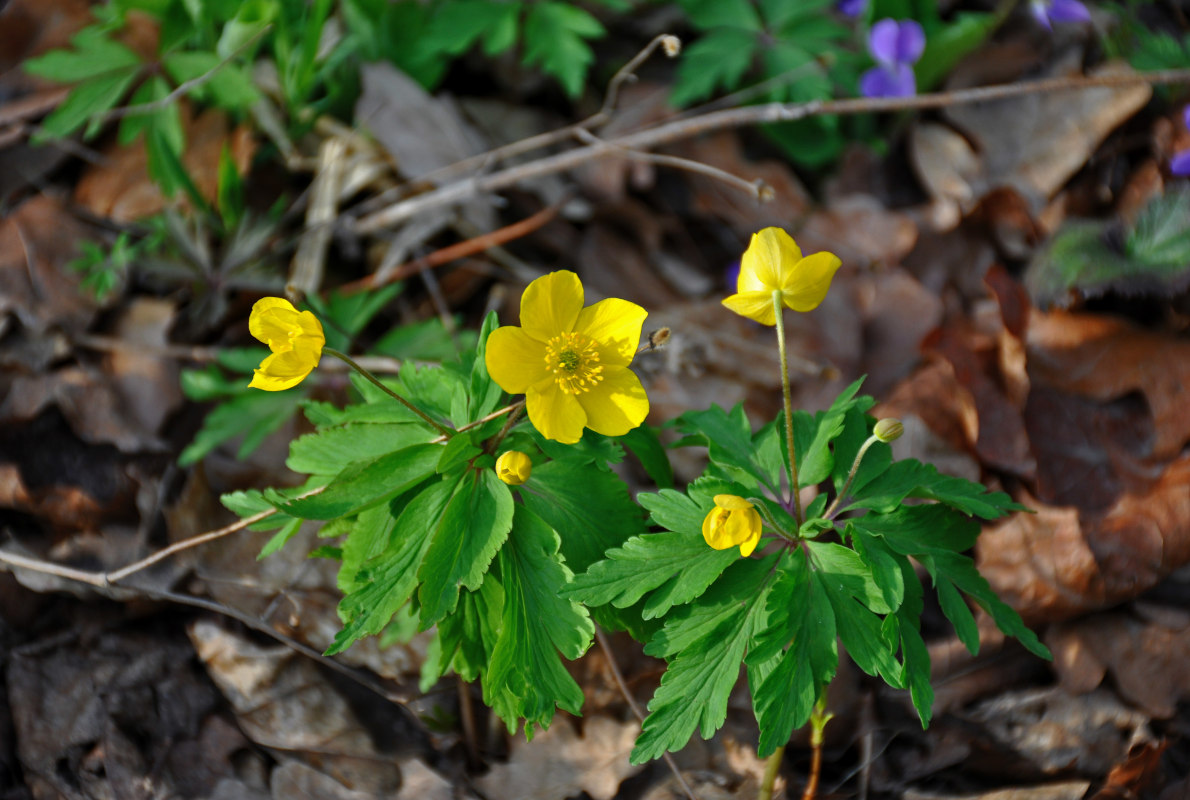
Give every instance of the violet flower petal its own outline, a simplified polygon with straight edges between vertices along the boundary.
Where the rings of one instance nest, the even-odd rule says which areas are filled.
[[[900,22],[896,44],[896,62],[904,64],[914,64],[919,60],[924,50],[926,40],[923,28],[917,21],[910,19]]]
[[[1054,22],[1063,23],[1089,22],[1091,18],[1090,13],[1084,4],[1078,0],[1051,0],[1048,5],[1048,18]]]
[[[895,19],[888,18],[880,20],[873,25],[870,31],[868,44],[870,53],[878,63],[890,66],[897,62],[898,44],[900,26]]]
[[[1187,129],[1190,129],[1190,105],[1187,105],[1183,111],[1183,118],[1184,124]]]
[[[1048,30],[1052,30],[1052,26],[1048,14],[1048,4],[1042,0],[1032,0],[1029,4],[1029,11],[1038,23],[1040,25]]]
[[[1174,154],[1170,164],[1170,171],[1173,175],[1182,176],[1190,176],[1190,150],[1185,150]]]
[[[898,64],[891,67],[879,66],[865,72],[860,79],[860,92],[864,97],[874,98],[910,97],[916,95],[916,87],[915,76],[911,66],[907,64]]]
[[[865,11],[869,0],[840,0],[837,4],[837,10],[844,15],[851,17],[857,17]]]

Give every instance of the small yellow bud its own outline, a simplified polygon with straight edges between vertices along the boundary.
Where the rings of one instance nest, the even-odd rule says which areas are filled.
[[[665,35],[662,39],[661,44],[666,57],[673,58],[680,54],[681,48],[681,41],[677,36],[671,35]]]
[[[885,418],[878,421],[874,428],[873,435],[882,442],[889,443],[897,439],[903,434],[904,430],[903,424],[898,420],[894,418]]]
[[[502,454],[496,462],[495,469],[500,480],[509,485],[516,486],[523,484],[529,479],[532,468],[532,463],[528,455],[520,451],[510,450]]]
[[[742,557],[748,557],[754,550],[761,538],[762,520],[752,503],[741,497],[723,494],[714,496],[715,508],[710,511],[705,518],[702,527],[703,538],[709,546],[717,550],[721,550],[739,546]]]

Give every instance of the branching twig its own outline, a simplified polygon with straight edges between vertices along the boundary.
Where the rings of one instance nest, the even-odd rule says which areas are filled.
[[[793,104],[774,103],[721,110],[661,124],[609,140],[598,146],[589,145],[482,176],[457,182],[399,202],[355,221],[354,231],[361,234],[373,233],[435,208],[461,202],[480,195],[501,190],[530,179],[565,171],[620,150],[640,151],[714,130],[760,124],[793,121],[816,115],[833,114],[843,115],[932,108],[992,101],[1031,94],[1146,84],[1155,85],[1190,82],[1190,69],[1053,78],[1019,83],[980,87],[900,98],[854,98]]]
[[[617,685],[633,713],[643,725],[645,717],[643,712],[633,697],[629,688],[619,668],[605,635],[597,624],[595,630],[595,637],[603,653]],[[699,800],[696,796],[674,761],[669,752],[663,752],[663,758],[685,794],[689,800]]]

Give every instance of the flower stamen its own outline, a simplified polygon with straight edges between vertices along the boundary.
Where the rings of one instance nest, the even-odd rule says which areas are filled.
[[[603,367],[600,362],[597,342],[581,333],[572,332],[557,334],[547,342],[545,358],[547,370],[553,375],[558,386],[563,392],[574,395],[588,391],[603,380]]]

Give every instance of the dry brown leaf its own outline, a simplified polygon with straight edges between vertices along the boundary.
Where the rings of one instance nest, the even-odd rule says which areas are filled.
[[[584,716],[582,737],[578,736],[568,718],[557,717],[548,730],[540,733],[528,744],[519,739],[514,741],[509,762],[493,766],[491,771],[476,782],[479,789],[491,800],[553,800],[574,796],[584,791],[595,800],[611,800],[616,794],[622,781],[642,768],[629,764],[628,757],[640,728],[637,722],[622,723],[605,716]]]
[[[1132,800],[1145,795],[1162,777],[1160,765],[1161,757],[1170,744],[1167,740],[1157,743],[1146,743],[1133,748],[1124,762],[1114,766],[1108,775],[1105,785],[1089,800]]]
[[[85,170],[75,189],[75,199],[82,206],[98,216],[107,217],[119,222],[132,222],[160,212],[172,204],[149,177],[147,155],[143,139],[126,146],[113,142],[103,149],[104,161]],[[208,110],[193,118],[189,105],[183,101],[180,105],[185,141],[182,162],[202,196],[212,203],[216,198],[218,182],[218,165],[224,146],[228,148],[239,173],[247,173],[257,144],[248,128],[240,126],[233,129],[226,115],[218,110]]]
[[[1055,655],[1055,666],[1062,684],[1074,692],[1085,692],[1096,688],[1109,673],[1113,679],[1115,688],[1121,696],[1154,717],[1168,719],[1174,715],[1179,702],[1190,697],[1190,672],[1185,668],[1190,659],[1190,615],[1183,611],[1170,609],[1149,619],[1125,611],[1103,614],[1054,626],[1046,633],[1046,641]]]
[[[943,114],[953,126],[953,130],[928,122],[915,127],[910,140],[911,160],[928,193],[939,202],[956,205],[965,214],[992,190],[1004,187],[1019,193],[1035,216],[1066,181],[1080,169],[1105,137],[1145,105],[1153,92],[1147,84],[1127,87],[1099,87],[1041,94],[947,108]],[[1117,74],[1130,68],[1114,61],[1097,69],[1091,74]],[[1052,74],[1068,72],[1072,66],[1058,64]]]
[[[1190,383],[1190,340],[1160,332],[1144,330],[1122,319],[1102,315],[1059,312],[1044,313],[1035,311],[1031,316],[1026,340],[1030,372],[1054,388],[1103,402],[1116,400],[1132,392],[1140,392],[1146,400],[1154,422],[1151,456],[1155,459],[1167,459],[1178,454],[1190,437],[1190,415],[1185,412],[1185,392]]]
[[[85,329],[93,319],[97,309],[96,301],[80,288],[80,276],[65,267],[77,255],[76,242],[86,237],[85,230],[58,200],[48,195],[40,195],[25,202],[0,222],[0,314],[13,315],[27,328],[39,333],[56,326],[73,332]]]
[[[1089,781],[1065,781],[1063,782],[1033,786],[999,789],[988,792],[957,794],[951,794],[908,790],[902,796],[901,800],[1081,800],[1091,785]]]

